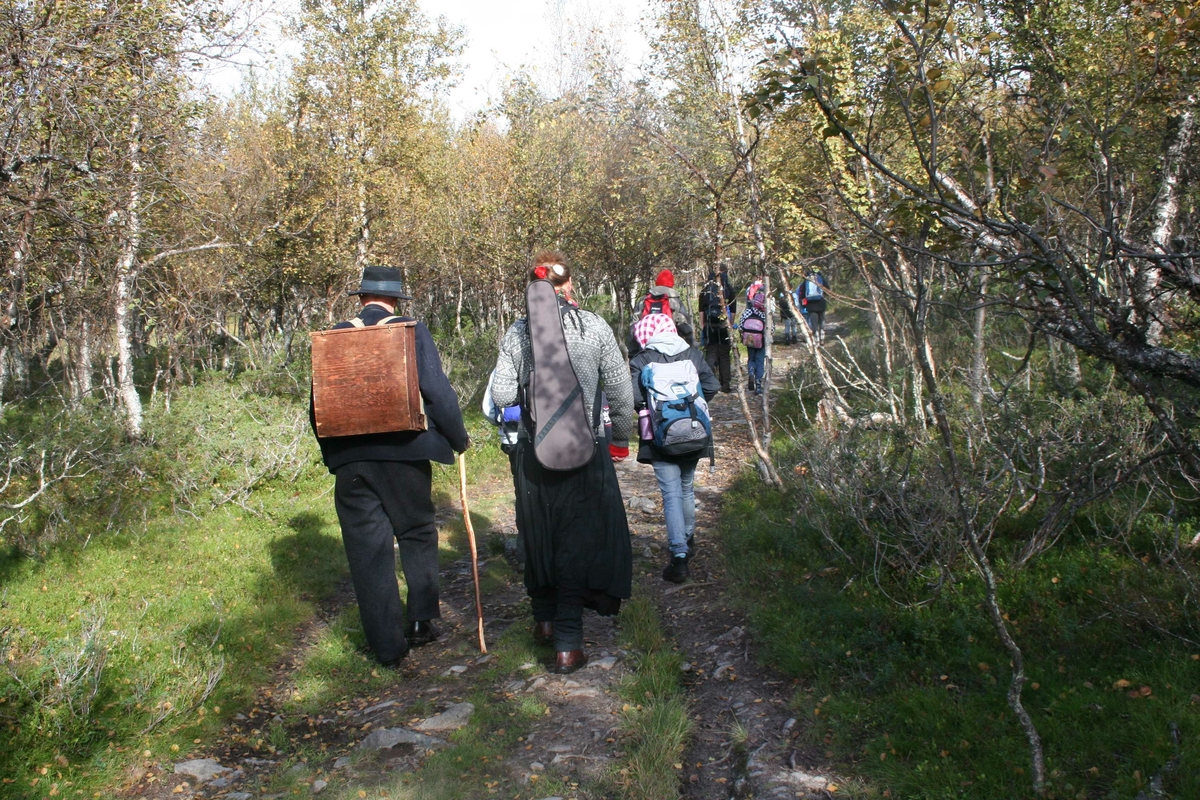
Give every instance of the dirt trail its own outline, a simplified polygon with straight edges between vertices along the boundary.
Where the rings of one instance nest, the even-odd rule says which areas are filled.
[[[550,710],[525,730],[502,764],[492,764],[495,797],[540,797],[537,784],[548,775],[585,787],[623,756],[618,685],[630,667],[616,642],[616,621],[585,615],[585,646],[592,660],[587,668],[567,677],[549,674],[542,663],[527,662],[512,670],[498,670],[495,658],[479,655],[474,639],[473,588],[465,559],[442,571],[443,638],[411,653],[398,671],[396,682],[384,691],[347,700],[312,716],[290,717],[281,709],[306,650],[340,610],[354,600],[345,586],[305,634],[248,713],[232,720],[214,743],[201,743],[172,762],[150,762],[130,775],[123,796],[152,798],[227,797],[234,800],[326,794],[341,796],[349,788],[371,790],[399,772],[419,771],[422,759],[445,744],[440,712],[464,712],[467,697],[482,690],[499,699],[535,698]],[[718,452],[715,471],[703,461],[697,472],[697,552],[691,563],[691,581],[681,585],[666,583],[659,574],[667,559],[660,496],[650,467],[629,460],[617,466],[632,529],[635,564],[635,595],[651,598],[684,660],[684,677],[694,722],[694,735],[680,767],[681,796],[694,800],[829,797],[819,754],[796,749],[793,742],[806,722],[794,720],[788,705],[796,686],[757,661],[755,643],[739,611],[728,602],[722,554],[711,537],[717,521],[720,498],[752,455],[737,396],[722,394],[711,403]],[[529,628],[528,605],[518,576],[484,597],[489,641],[513,625]],[[316,745],[323,757],[289,765],[287,746],[270,755],[260,742],[269,726],[286,728],[290,744]],[[225,771],[206,781],[172,772],[178,762],[211,759]],[[510,505],[481,536],[513,533]],[[776,375],[782,376],[799,348],[776,348]],[[363,758],[364,742],[399,738],[407,740]],[[580,787],[569,796],[585,800],[594,798]]]

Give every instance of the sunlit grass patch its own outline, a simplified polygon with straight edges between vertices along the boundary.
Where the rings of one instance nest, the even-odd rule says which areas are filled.
[[[805,524],[805,515],[788,500],[750,478],[726,496],[722,534],[729,568],[767,659],[803,686],[792,701],[797,716],[805,720],[803,745],[829,754],[837,770],[863,778],[856,790],[866,797],[1009,798],[1032,796],[1028,745],[1005,699],[1010,675],[1009,662],[983,610],[981,583],[970,569],[960,569],[929,605],[906,607],[893,600],[926,587],[937,575],[916,572],[909,588],[847,560]],[[1179,601],[1186,584],[1179,573],[1078,539],[1066,540],[1020,571],[1008,569],[1003,541],[993,547],[1002,576],[1001,603],[1013,634],[1025,652],[1028,681],[1022,694],[1045,745],[1048,777],[1047,797],[1132,798],[1177,756],[1178,766],[1162,775],[1167,797],[1200,797],[1200,706],[1192,698],[1200,679],[1200,647]],[[1179,728],[1182,745],[1176,748],[1171,727]]]

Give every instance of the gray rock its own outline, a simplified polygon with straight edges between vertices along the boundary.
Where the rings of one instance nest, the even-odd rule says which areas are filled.
[[[210,758],[206,759],[196,759],[178,763],[174,765],[174,773],[189,776],[200,782],[205,782],[230,771],[230,768],[221,766],[217,760]]]
[[[233,719],[237,721],[246,721],[248,718],[243,713],[238,713],[234,715]]]
[[[528,687],[528,691],[532,692],[538,689],[547,683],[547,679],[543,676],[540,676],[532,681]]]
[[[648,559],[652,558],[654,554],[652,548],[648,546],[643,549],[642,557]]]
[[[242,763],[251,766],[268,766],[276,764],[277,762],[273,760],[250,757],[242,759]]]
[[[251,800],[252,796],[249,792],[235,792],[225,795],[225,800]]]
[[[520,666],[519,670],[523,671],[527,671],[532,670],[537,668],[537,665],[534,663],[525,663]]]
[[[289,777],[296,777],[303,774],[307,769],[305,765],[301,763],[297,763],[290,767],[286,770],[285,775]]]
[[[337,770],[343,768],[347,766],[351,763],[351,758],[344,756],[336,759],[333,765],[333,769]]]
[[[801,771],[784,773],[781,777],[782,781],[795,788],[799,788],[807,790],[824,790],[830,781],[827,777],[808,773]]]
[[[361,712],[362,715],[369,715],[381,710],[394,706],[397,702],[389,700],[370,707]]]
[[[524,689],[526,681],[522,680],[514,680],[504,686],[504,691],[511,694],[516,693]]]
[[[568,744],[556,744],[558,745],[553,745],[547,748],[549,752],[556,753],[567,753],[572,752],[573,746]]]
[[[410,745],[424,749],[435,749],[445,746],[445,742],[435,738],[403,728],[386,728],[373,731],[364,738],[358,746],[361,750],[374,751],[389,749],[402,744]]]
[[[791,731],[794,727],[797,721],[796,718],[790,718],[784,722],[782,727],[782,731],[786,733]]]
[[[319,779],[314,781],[311,788],[313,794],[318,794],[322,792],[328,785],[327,781]]]
[[[276,714],[271,721],[274,724],[282,724],[284,721],[280,715]]]
[[[461,675],[468,671],[469,667],[464,665],[454,665],[447,669],[443,674],[445,676],[456,676]]]
[[[614,667],[618,659],[614,656],[609,656],[590,662],[585,669],[594,670],[611,671]]]
[[[692,664],[689,662],[683,662],[680,667],[682,672],[688,672],[692,670]]]
[[[570,691],[566,696],[568,699],[575,698],[596,698],[601,696],[600,691],[594,688],[586,687],[582,687]]]
[[[530,764],[530,770],[533,772],[541,772],[545,770],[545,766],[541,763],[536,761]]]
[[[470,703],[459,703],[449,707],[446,711],[415,724],[413,728],[419,731],[433,732],[454,731],[467,725],[475,709],[474,705]]]

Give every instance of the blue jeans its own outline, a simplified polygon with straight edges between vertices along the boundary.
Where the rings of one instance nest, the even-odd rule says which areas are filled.
[[[760,386],[763,379],[765,368],[765,348],[759,348],[747,347],[748,359],[748,365],[747,367],[751,383],[755,386]]]
[[[695,500],[693,482],[698,461],[674,462],[655,460],[652,464],[662,496],[669,548],[673,556],[680,555],[688,555],[687,540],[693,535],[695,528]]]
[[[787,316],[784,320],[784,332],[785,340],[789,342],[796,339],[798,330],[796,319]]]

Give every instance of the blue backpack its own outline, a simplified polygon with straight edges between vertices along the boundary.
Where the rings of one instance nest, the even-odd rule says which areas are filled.
[[[689,358],[679,361],[664,363],[651,363],[644,366],[640,374],[640,382],[651,417],[654,445],[664,455],[686,455],[694,452],[698,454],[706,448],[712,433],[711,420],[708,407],[703,395],[697,370]]]

